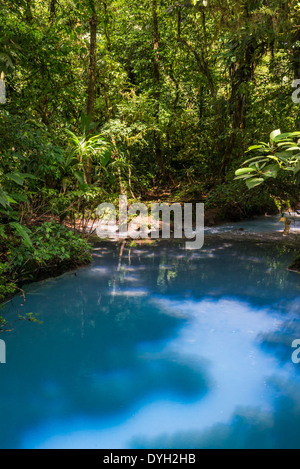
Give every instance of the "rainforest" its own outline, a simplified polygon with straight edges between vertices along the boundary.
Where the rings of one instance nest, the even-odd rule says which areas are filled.
[[[294,342],[299,340],[300,164],[300,2],[291,0],[0,0],[0,330],[2,357],[0,361],[0,448],[7,448],[233,448],[299,448],[299,368],[292,360]],[[121,236],[116,225],[122,226],[121,200],[125,201],[126,222],[144,225],[145,236]],[[99,235],[100,207],[112,207],[115,222],[107,236]],[[162,215],[157,218],[157,236],[151,237],[151,226],[146,215],[151,207],[168,207],[167,230]],[[187,250],[186,239],[191,232],[200,242]],[[186,207],[194,207],[185,226]]]

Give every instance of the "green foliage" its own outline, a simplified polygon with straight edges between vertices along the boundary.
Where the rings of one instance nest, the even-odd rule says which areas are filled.
[[[258,215],[263,215],[267,212],[271,214],[277,213],[278,209],[275,198],[266,187],[262,191],[262,189],[254,191],[245,191],[244,184],[240,181],[232,181],[234,182],[221,184],[211,191],[208,197],[207,197],[205,205],[207,210],[211,209],[216,210],[220,217],[227,220],[237,221]]]
[[[23,315],[18,315],[18,319],[20,320],[24,320],[30,322],[32,322],[38,324],[43,324],[43,322],[38,319],[38,314],[30,313],[25,314],[27,315],[21,316]]]
[[[9,279],[9,274],[10,268],[8,263],[0,263],[0,305],[5,299],[5,298],[15,293],[16,291],[16,284]]]
[[[110,157],[109,153],[106,152],[109,150],[109,145],[100,135],[88,136],[85,135],[78,137],[72,132],[66,128],[66,131],[71,138],[72,142],[72,149],[74,153],[82,164],[85,165],[88,158],[91,157],[99,158],[100,162],[104,167],[108,164]]]
[[[46,222],[39,226],[36,226],[31,229],[14,222],[6,225],[0,225],[0,303],[15,293],[17,289],[17,285],[24,280],[37,280],[46,274],[51,275],[55,275],[69,269],[89,263],[91,260],[91,249],[86,240],[65,226],[52,222]]]
[[[277,178],[279,174],[291,173],[291,183],[299,184],[300,180],[299,176],[300,168],[300,132],[281,133],[280,129],[270,133],[270,142],[266,143],[262,142],[251,146],[247,151],[256,153],[258,155],[244,161],[244,166],[236,171],[236,179],[241,179],[245,181],[249,190],[260,185],[265,182],[270,178]]]
[[[94,3],[98,21],[93,106],[95,115],[86,115],[86,103],[91,70],[89,40],[92,9],[84,7],[84,3],[62,0],[55,5],[55,16],[49,9],[49,2],[5,2],[0,14],[0,64],[6,74],[7,104],[0,109],[1,161],[8,173],[29,173],[38,179],[25,182],[31,191],[45,186],[64,192],[97,183],[108,193],[119,190],[121,178],[125,190],[143,195],[159,182],[165,185],[190,184],[189,169],[193,168],[195,177],[203,183],[210,179],[213,185],[225,180],[227,172],[236,165],[235,159],[252,140],[272,127],[293,128],[298,118],[297,106],[291,100],[292,82],[296,75],[299,40],[296,27],[299,10],[298,2],[267,1],[257,0],[249,5],[235,0],[217,1],[172,2],[168,0],[157,7],[158,37],[154,38],[154,12],[152,3],[120,0]],[[7,204],[6,189],[2,187],[0,198],[3,204]],[[250,185],[259,183],[262,178],[258,177]],[[69,142],[75,152],[69,154]],[[73,130],[66,136],[65,128]],[[106,142],[111,142],[114,148],[107,146]],[[269,176],[275,169],[269,168]]]
[[[84,128],[84,132],[80,137],[68,129],[65,130],[69,136],[71,141],[71,154],[78,159],[78,168],[82,170],[84,175],[84,182],[89,185],[92,181],[92,165],[96,165],[105,168],[111,159],[112,147],[101,135],[95,135],[89,134],[90,129],[92,129],[92,125],[89,119],[85,121],[81,118]],[[75,172],[74,174],[80,182],[82,182],[79,174]]]
[[[23,243],[26,248],[32,248],[33,245],[32,242],[30,235],[31,235],[31,231],[26,227],[21,225],[22,224],[15,222],[13,222],[8,225],[13,228],[16,232],[22,239]]]
[[[277,205],[296,204],[299,190],[299,133],[272,132],[269,143],[259,143],[249,148],[251,156],[236,172],[237,181],[229,182],[240,161],[240,157],[253,141],[264,140],[270,128],[297,129],[299,124],[299,106],[291,100],[293,79],[300,78],[298,17],[300,9],[298,1],[264,0],[245,2],[234,0],[215,1],[155,2],[115,0],[89,3],[65,0],[51,2],[3,0],[0,15],[0,73],[4,71],[7,95],[6,104],[0,106],[0,237],[0,296],[10,295],[18,278],[32,278],[51,267],[68,268],[90,260],[87,243],[61,224],[84,229],[101,202],[113,202],[123,192],[133,199],[150,200],[169,197],[179,201],[206,201],[207,208],[219,207],[224,217],[238,218],[273,210]],[[95,51],[91,51],[93,14],[97,17]],[[245,191],[244,181],[252,191]]]
[[[11,258],[10,265],[12,270],[22,277],[31,275],[32,273],[40,271],[58,271],[63,268],[71,268],[86,264],[91,260],[89,247],[86,240],[82,239],[80,235],[75,233],[63,225],[58,224],[54,222],[44,222],[41,226],[32,228],[31,237],[31,246],[24,244],[17,246],[11,250]]]

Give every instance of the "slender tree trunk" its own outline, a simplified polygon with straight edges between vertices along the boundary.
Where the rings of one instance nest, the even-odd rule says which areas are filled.
[[[107,71],[108,75],[108,80],[104,80],[102,84],[103,95],[106,107],[108,120],[110,121],[111,117],[111,104],[109,96],[110,94],[110,84],[113,78],[111,75],[110,67]],[[107,5],[106,1],[103,2],[104,12],[103,23],[104,33],[106,40],[106,47],[109,54],[111,53],[112,49],[109,24],[110,24],[109,13],[108,5]]]
[[[215,82],[209,60],[205,52],[206,44],[206,39],[204,46],[197,48],[183,37],[177,37],[177,41],[182,44],[188,49],[190,53],[194,55],[198,68],[201,74],[206,78],[212,100],[212,107],[213,105],[216,121],[216,125],[219,134],[224,133],[225,129],[225,125],[224,114],[221,109],[218,97],[218,89]],[[218,155],[220,155],[220,174],[224,170],[222,169],[223,165],[221,158],[225,153],[226,147],[226,143],[225,139],[218,139],[216,146]],[[202,99],[202,93],[199,93],[199,99]]]
[[[296,79],[300,79],[300,30],[297,30],[293,35],[292,39],[293,49],[292,55],[291,57],[291,61],[294,73],[294,78]]]
[[[177,12],[177,37],[180,38],[181,36],[181,29],[182,19],[181,8],[183,7],[179,6],[178,5]]]
[[[246,128],[246,120],[249,97],[245,88],[254,78],[255,70],[259,59],[265,50],[263,43],[259,44],[255,42],[250,42],[247,46],[243,46],[244,49],[243,54],[241,48],[237,55],[237,56],[242,57],[232,65],[230,69],[231,89],[231,94],[229,102],[229,111],[231,116],[232,128],[232,132],[229,138],[224,163],[225,165],[229,163],[237,140],[238,132]]]
[[[157,0],[152,0],[152,9],[153,31],[153,46],[154,50],[153,65],[154,91],[154,97],[156,102],[155,111],[155,119],[158,126],[159,124],[160,100],[160,75],[159,52],[159,28],[158,23],[157,4]],[[155,147],[156,161],[159,167],[162,176],[164,177],[165,174],[162,155],[161,142],[159,131],[156,131],[154,139],[155,141]]]
[[[49,11],[49,19],[51,23],[55,20],[56,16],[56,8],[57,0],[50,0]]]
[[[87,110],[87,115],[91,115],[92,120],[94,116],[95,94],[96,72],[96,63],[97,41],[97,31],[98,21],[96,13],[94,0],[90,0],[90,4],[92,9],[92,15],[90,21],[89,20],[90,26],[90,40],[89,63],[88,91]]]
[[[157,5],[157,0],[153,0],[152,4],[153,26],[153,36],[154,54],[153,67],[154,75],[154,79],[157,90],[158,93],[159,91],[160,78],[159,63],[159,31],[158,26]]]
[[[33,16],[31,8],[31,0],[26,0],[26,10],[25,14],[26,16],[26,20],[29,24],[30,23],[33,21]]]
[[[92,15],[89,22],[90,24],[90,42],[89,61],[88,88],[87,111],[87,115],[90,115],[92,122],[94,116],[95,96],[96,74],[96,65],[97,43],[97,30],[98,22],[94,0],[90,0],[90,6],[92,11]],[[92,162],[90,157],[88,157],[86,163],[85,173],[86,183],[91,185],[92,173]]]
[[[109,29],[108,24],[109,26],[109,20],[108,7],[106,2],[103,2],[104,10],[104,19],[105,17],[104,26],[104,33],[106,38],[107,44],[107,48],[108,52],[111,52],[111,42]]]
[[[231,123],[232,131],[227,142],[227,146],[223,161],[223,172],[226,173],[226,166],[231,163],[234,150],[239,143],[238,138],[241,133],[246,127],[247,110],[249,102],[249,94],[247,90],[247,86],[254,78],[256,68],[259,60],[265,51],[265,44],[261,41],[257,41],[255,37],[247,38],[244,36],[234,51],[237,58],[236,62],[232,64],[229,70],[231,83],[231,95],[229,101],[229,111],[231,118]],[[249,7],[249,2],[244,2],[244,7],[243,15],[245,21],[251,21],[251,14]],[[245,38],[247,42],[245,44]]]
[[[230,108],[232,116],[232,127],[237,130],[241,129],[241,130],[245,129],[246,121],[246,116],[247,96],[246,91],[242,89],[246,84],[252,81],[254,77],[255,64],[254,58],[257,50],[253,44],[249,44],[244,51],[244,56],[240,61],[236,61],[230,68],[231,87]]]

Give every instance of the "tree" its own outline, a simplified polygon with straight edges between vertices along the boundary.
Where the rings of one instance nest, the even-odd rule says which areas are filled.
[[[154,88],[155,110],[155,114],[154,116],[158,128],[159,126],[160,100],[160,76],[159,53],[159,27],[158,23],[157,0],[152,0],[152,12],[153,34],[153,68]],[[165,173],[162,157],[161,141],[160,138],[159,131],[156,131],[154,136],[155,142],[155,146],[156,160],[162,176],[164,179]]]
[[[93,121],[94,116],[95,96],[96,70],[96,64],[97,42],[97,33],[98,19],[96,11],[95,0],[89,0],[89,7],[91,11],[91,16],[89,21],[90,27],[90,37],[89,60],[88,88],[87,113],[87,115],[90,115]]]
[[[82,135],[78,136],[73,132],[68,129],[66,129],[67,134],[71,137],[71,149],[72,155],[76,156],[78,160],[79,166],[82,170],[84,175],[84,183],[90,185],[92,182],[92,164],[93,158],[97,161],[104,167],[109,163],[112,151],[111,145],[99,134],[93,136],[91,133],[95,126],[91,121],[91,115],[85,116],[83,114],[81,119],[82,125]],[[77,176],[78,180],[81,181],[81,178]]]

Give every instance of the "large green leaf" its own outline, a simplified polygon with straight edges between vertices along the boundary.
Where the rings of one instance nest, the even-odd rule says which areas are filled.
[[[32,174],[15,172],[13,173],[9,173],[5,176],[19,185],[23,185],[25,180],[28,179],[36,179],[36,177]]]
[[[277,137],[276,136],[276,141],[284,139],[299,138],[300,138],[300,132],[290,132],[286,133],[279,134],[281,135]]]
[[[247,168],[242,168],[237,170],[235,173],[236,176],[239,176],[250,173],[250,172],[254,172],[255,170],[255,168],[251,167],[245,167]]]
[[[12,198],[8,193],[7,197],[9,204],[16,204],[17,202],[18,201],[14,199],[16,198]]]
[[[14,228],[17,232],[22,238],[26,247],[31,247],[33,246],[32,243],[30,236],[29,236],[31,232],[30,230],[19,223],[15,222],[11,222],[10,225],[13,229]]]
[[[246,182],[248,189],[252,189],[257,186],[261,185],[264,181],[264,179],[262,178],[252,178],[254,179],[250,179],[246,181]]]
[[[254,157],[250,159],[246,160],[244,164],[257,163],[265,162],[268,161],[267,158],[263,158],[262,160],[262,156],[256,156],[258,157]]]
[[[270,134],[270,140],[271,142],[275,142],[275,139],[283,134],[280,133],[282,132],[280,131],[282,130],[278,129],[274,131]]]
[[[234,178],[234,180],[239,180],[243,179],[245,181],[248,179],[255,177],[254,176],[253,174],[249,174],[247,175],[241,175]]]
[[[8,178],[17,184],[22,186],[24,184],[24,180],[25,180],[23,176],[18,173],[9,173],[11,174],[6,174],[7,179]]]
[[[263,170],[263,172],[264,176],[269,177],[276,178],[278,174],[279,170],[280,169],[278,165],[267,165]]]
[[[19,193],[11,193],[9,197],[8,196],[10,203],[26,202],[27,200],[27,196],[25,194]]]
[[[259,145],[254,145],[249,147],[247,151],[248,152],[259,149],[261,149],[265,150],[268,145],[266,144],[263,144]]]
[[[7,193],[5,192],[0,188],[0,203],[4,208],[8,208],[10,204]]]
[[[101,158],[100,156],[101,164],[105,167],[106,167],[110,161],[112,156],[112,148],[110,148],[108,149],[102,153]]]
[[[84,174],[82,172],[78,171],[74,171],[74,175],[79,182],[80,184],[84,184]]]

